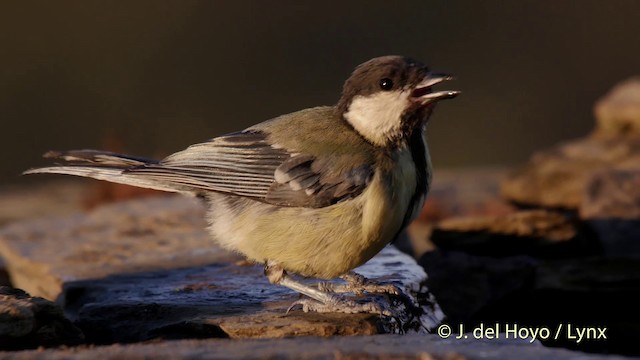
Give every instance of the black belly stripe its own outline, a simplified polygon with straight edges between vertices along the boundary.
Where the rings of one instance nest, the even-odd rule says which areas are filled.
[[[415,165],[416,175],[416,190],[409,202],[402,225],[396,234],[393,241],[398,238],[400,233],[409,223],[413,214],[414,209],[428,191],[428,177],[427,170],[426,145],[423,139],[423,129],[419,128],[414,130],[407,140],[407,144]]]

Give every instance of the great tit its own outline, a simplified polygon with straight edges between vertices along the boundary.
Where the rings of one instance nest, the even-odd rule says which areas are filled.
[[[351,271],[370,259],[395,238],[417,216],[423,205],[431,179],[431,163],[425,135],[425,127],[437,101],[457,97],[458,91],[432,91],[432,86],[452,78],[447,75],[431,73],[425,65],[410,58],[398,56],[385,56],[372,59],[358,66],[344,84],[342,94],[336,105],[310,108],[274,118],[243,130],[190,146],[159,161],[97,150],[51,151],[44,156],[61,160],[65,164],[28,170],[24,174],[49,173],[75,175],[159,190],[183,193],[202,197],[208,204],[209,231],[218,244],[265,266],[265,273],[271,283],[285,286],[310,297],[297,302],[306,311],[383,312],[377,304],[356,302],[337,295],[333,291],[397,291],[383,285],[377,286]],[[343,278],[350,286],[332,286],[328,283],[315,287],[292,278],[289,273],[321,279]]]

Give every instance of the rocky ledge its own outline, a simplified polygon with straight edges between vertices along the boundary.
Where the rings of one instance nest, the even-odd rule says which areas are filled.
[[[15,223],[4,228],[0,233],[0,253],[5,260],[13,285],[36,295],[55,301],[63,308],[65,313],[83,332],[89,344],[103,344],[161,339],[217,337],[228,338],[268,338],[298,335],[356,335],[401,332],[413,330],[421,332],[435,327],[443,320],[443,315],[433,297],[424,286],[426,275],[413,259],[390,246],[356,271],[367,277],[399,286],[423,305],[423,314],[416,319],[410,312],[392,319],[370,314],[343,315],[339,314],[306,314],[296,310],[287,313],[288,308],[299,296],[288,289],[269,284],[260,265],[248,263],[214,245],[205,229],[204,206],[200,201],[179,196],[164,196],[109,205],[83,214]],[[395,301],[393,297],[379,296],[379,301]]]

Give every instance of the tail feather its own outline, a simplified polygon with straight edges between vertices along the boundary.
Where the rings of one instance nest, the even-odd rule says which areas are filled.
[[[125,171],[129,169],[142,166],[149,164],[157,164],[157,161],[140,158],[109,152],[93,150],[73,150],[64,152],[50,151],[43,155],[46,158],[52,158],[62,160],[66,162],[65,164],[39,168],[30,169],[24,172],[23,175],[36,174],[61,174],[92,178],[111,182],[164,191],[193,194],[194,189],[179,184],[169,183],[130,174]]]
[[[81,164],[91,164],[97,166],[103,166],[125,168],[157,163],[157,161],[148,159],[110,152],[95,150],[71,150],[66,152],[56,151],[50,151],[44,154],[43,157],[53,159],[60,159],[70,163]]]

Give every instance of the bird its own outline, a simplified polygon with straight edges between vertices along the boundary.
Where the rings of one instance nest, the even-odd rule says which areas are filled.
[[[345,82],[336,105],[314,107],[279,116],[242,130],[192,145],[161,160],[155,160],[98,150],[49,151],[43,156],[62,162],[51,166],[26,170],[24,174],[54,173],[78,176],[200,197],[209,205],[206,215],[213,240],[222,247],[241,254],[251,261],[262,264],[269,282],[287,287],[305,296],[291,306],[302,306],[304,311],[357,313],[362,312],[389,314],[375,302],[357,302],[336,293],[382,292],[398,294],[397,288],[367,279],[352,271],[373,257],[397,237],[420,212],[428,192],[432,176],[432,168],[425,131],[428,120],[437,102],[458,96],[460,91],[433,91],[432,87],[454,77],[432,71],[424,64],[409,57],[392,55],[373,58],[357,66]],[[314,287],[292,275],[323,280],[342,278],[348,285],[323,282]]]

